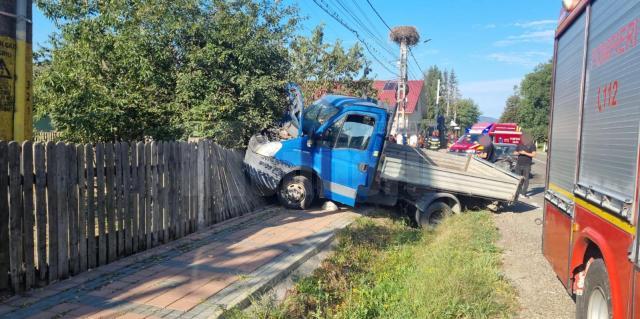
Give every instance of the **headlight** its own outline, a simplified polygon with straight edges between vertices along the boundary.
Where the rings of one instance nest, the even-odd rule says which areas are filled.
[[[469,149],[465,151],[467,152],[465,153],[474,154],[477,152],[473,149]]]
[[[263,156],[270,157],[274,156],[282,147],[282,143],[278,142],[269,142],[256,146],[255,150],[255,154],[256,153]]]

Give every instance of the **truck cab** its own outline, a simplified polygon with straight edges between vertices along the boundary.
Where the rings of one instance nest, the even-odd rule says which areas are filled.
[[[387,109],[370,100],[337,95],[326,95],[303,110],[297,123],[297,135],[285,140],[270,141],[263,135],[257,135],[251,138],[245,157],[245,167],[251,178],[263,195],[277,195],[282,204],[290,208],[307,208],[316,197],[325,198],[351,206],[366,198],[373,181],[386,136],[389,116]]]

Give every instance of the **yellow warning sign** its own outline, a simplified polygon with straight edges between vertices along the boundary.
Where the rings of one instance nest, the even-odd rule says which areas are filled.
[[[13,131],[14,125],[13,114],[15,106],[15,65],[16,41],[10,37],[0,36],[0,121],[0,140],[9,140],[13,139]]]

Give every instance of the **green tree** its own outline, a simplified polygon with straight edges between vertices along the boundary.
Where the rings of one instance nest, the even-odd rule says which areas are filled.
[[[521,99],[519,91],[517,86],[514,86],[514,91],[512,95],[507,99],[505,107],[500,117],[499,121],[503,123],[516,122],[518,121],[518,109],[521,104]]]
[[[477,122],[479,117],[481,113],[477,104],[472,100],[472,99],[468,98],[459,100],[456,104],[457,110],[457,122],[463,133],[463,130],[470,127]]]
[[[430,67],[424,76],[424,81],[422,93],[425,97],[426,104],[427,110],[424,115],[424,119],[425,119],[429,122],[435,119],[436,112],[441,114],[441,104],[438,110],[436,105],[437,97],[438,80],[442,80],[443,76],[441,70],[435,65]],[[439,102],[442,104],[442,101]]]
[[[241,146],[254,131],[270,126],[281,115],[285,105],[283,88],[290,77],[287,44],[298,20],[296,8],[267,0],[191,0],[73,1],[35,0],[46,16],[54,20],[60,32],[52,36],[47,69],[35,78],[34,87],[36,109],[39,114],[48,114],[66,139],[77,141],[139,140],[147,136],[157,139],[171,139],[189,136],[210,137],[227,146]]]
[[[548,117],[551,101],[552,63],[548,62],[539,65],[530,73],[525,76],[520,86],[520,94],[521,98],[520,105],[517,109],[517,121],[524,130],[530,133],[535,140],[539,142],[547,141],[548,137]]]
[[[374,95],[373,82],[369,76],[370,70],[370,63],[366,59],[361,45],[357,43],[349,49],[344,49],[342,43],[339,39],[332,45],[324,42],[324,25],[318,25],[309,37],[297,36],[291,44],[289,54],[291,65],[291,80],[301,86],[307,102],[311,102],[326,93],[334,93],[357,96],[369,96]]]

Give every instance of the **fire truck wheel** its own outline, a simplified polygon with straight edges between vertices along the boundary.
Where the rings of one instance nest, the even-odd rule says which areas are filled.
[[[437,201],[429,205],[425,212],[420,212],[419,217],[418,224],[423,228],[434,227],[438,225],[445,216],[452,214],[451,208],[445,202],[441,201]]]
[[[613,317],[612,312],[610,288],[608,276],[603,259],[596,259],[589,265],[584,283],[584,289],[582,295],[577,296],[576,307],[576,318],[593,319],[609,319]]]
[[[314,199],[315,195],[310,179],[301,175],[296,176],[289,176],[285,178],[280,189],[277,194],[281,204],[286,207],[292,209],[306,209],[310,206]]]

